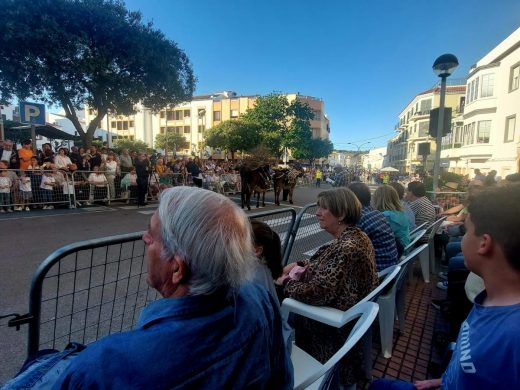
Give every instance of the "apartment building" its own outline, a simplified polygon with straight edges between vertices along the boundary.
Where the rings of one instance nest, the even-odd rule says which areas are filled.
[[[188,149],[176,151],[179,153],[187,155],[193,152],[199,154],[202,150],[205,131],[223,121],[237,119],[249,109],[253,107],[258,96],[238,96],[234,91],[224,91],[213,94],[194,96],[191,101],[171,107],[167,107],[157,113],[154,113],[142,106],[136,106],[136,114],[128,116],[110,116],[101,121],[101,127],[108,127],[114,139],[120,138],[137,140],[141,140],[154,147],[156,135],[167,132],[174,132],[185,136],[190,145]],[[286,94],[290,103],[296,99],[308,104],[315,114],[315,119],[310,124],[314,137],[329,138],[330,130],[329,120],[324,111],[324,103],[322,99],[296,94]],[[94,114],[91,110],[87,110],[87,124]],[[217,158],[224,157],[219,154]]]
[[[388,158],[388,164],[403,173],[414,173],[422,169],[423,159],[419,152],[419,144],[429,144],[430,152],[426,159],[426,170],[431,171],[433,167],[436,145],[435,139],[429,136],[430,112],[433,108],[438,108],[440,103],[440,83],[431,88],[416,95],[412,99],[399,115],[399,122],[395,127],[396,135],[389,141],[387,150]],[[465,80],[453,79],[448,81],[446,92],[445,107],[452,108],[452,127],[462,127],[462,114],[465,101]]]
[[[509,174],[520,170],[519,164],[520,142],[519,129],[520,107],[520,27],[469,69],[463,114],[463,126],[457,126],[452,133],[443,138],[441,157],[444,166],[454,173],[473,175],[473,169],[478,168],[485,173],[491,170],[496,170],[498,176],[504,177]]]

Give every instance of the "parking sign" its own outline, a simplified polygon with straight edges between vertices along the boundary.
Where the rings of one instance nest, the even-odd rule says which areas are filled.
[[[20,114],[21,122],[24,123],[34,124],[45,125],[45,105],[30,102],[26,102],[22,101],[20,104]]]

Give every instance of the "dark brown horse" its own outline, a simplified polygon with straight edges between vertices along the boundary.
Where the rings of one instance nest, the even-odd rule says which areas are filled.
[[[250,203],[251,195],[257,193],[257,202],[256,207],[259,208],[260,202],[260,194],[262,194],[262,206],[265,207],[265,193],[270,187],[270,183],[269,166],[263,166],[255,169],[251,169],[244,166],[240,168],[241,184],[241,208],[247,207],[248,210],[251,210]]]
[[[288,191],[289,203],[293,205],[293,194],[296,183],[298,177],[303,176],[303,172],[299,170],[292,168],[286,168],[282,169],[274,170],[273,181],[275,200],[275,204],[280,206],[280,192],[283,190]]]

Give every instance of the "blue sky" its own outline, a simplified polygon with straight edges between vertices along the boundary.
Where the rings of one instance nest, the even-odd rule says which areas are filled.
[[[465,77],[470,67],[520,26],[520,0],[469,0],[465,1],[397,0],[277,0],[126,0],[127,8],[141,11],[145,21],[151,21],[190,56],[198,80],[196,94],[204,94],[224,90],[235,90],[239,95],[266,94],[274,91],[293,92],[323,98],[331,123],[331,138],[337,149],[349,148],[346,142],[362,143],[371,140],[370,146],[384,146],[392,134],[399,113],[415,94],[432,86],[438,81],[431,69],[434,59],[444,53],[453,53],[458,57],[460,65],[452,78]]]

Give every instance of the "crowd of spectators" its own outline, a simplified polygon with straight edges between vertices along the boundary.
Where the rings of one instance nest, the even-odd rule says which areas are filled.
[[[75,205],[87,205],[99,200],[105,202],[115,199],[137,199],[138,205],[144,205],[149,198],[156,200],[161,189],[179,185],[192,185],[214,189],[221,175],[230,175],[226,185],[236,187],[239,181],[236,177],[236,163],[225,161],[202,160],[197,157],[168,158],[156,153],[149,154],[126,149],[116,150],[104,146],[100,148],[93,146],[87,149],[82,147],[58,147],[55,151],[50,143],[43,144],[41,150],[34,151],[30,140],[23,141],[20,149],[10,140],[0,141],[0,212],[29,211],[33,208],[53,209],[56,204],[69,204],[72,198]]]

